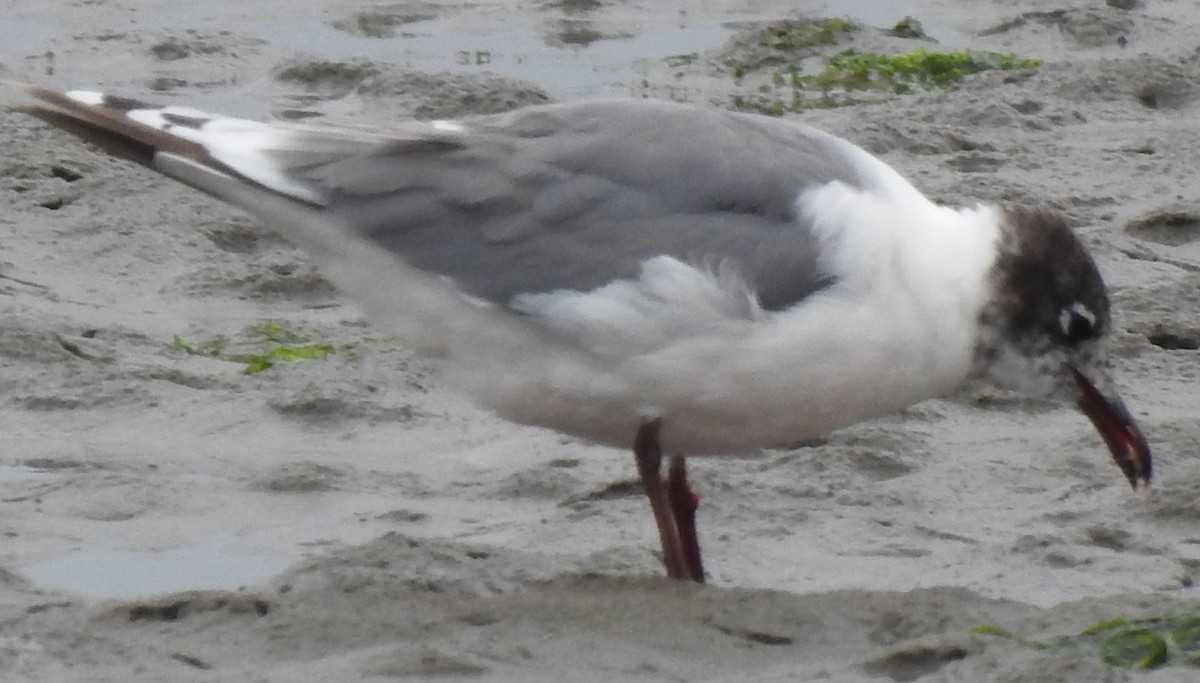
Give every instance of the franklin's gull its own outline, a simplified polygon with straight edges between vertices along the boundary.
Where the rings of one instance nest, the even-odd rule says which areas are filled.
[[[326,276],[383,328],[416,349],[443,359],[449,382],[508,420],[552,429],[601,444],[631,448],[660,533],[668,576],[704,581],[694,522],[697,499],[688,487],[683,455],[739,453],[797,442],[949,392],[975,379],[1078,405],[1099,431],[1117,464],[1134,487],[1149,487],[1152,461],[1148,444],[1112,385],[1104,346],[1113,328],[1106,289],[1089,253],[1059,215],[1050,210],[982,205],[956,209],[934,204],[889,166],[855,145],[795,121],[654,101],[587,101],[533,107],[503,114],[429,122],[403,121],[383,130],[258,122],[82,91],[62,92],[22,85],[39,103],[26,111],[255,215],[309,253]]]

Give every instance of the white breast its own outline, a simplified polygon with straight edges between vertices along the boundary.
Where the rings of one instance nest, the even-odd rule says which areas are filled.
[[[987,295],[987,275],[995,256],[998,216],[992,208],[957,210],[935,206],[913,191],[904,203],[835,183],[798,198],[799,209],[817,217],[827,268],[839,276],[836,284],[777,314],[735,305],[737,289],[716,275],[672,260],[678,288],[668,307],[653,311],[643,299],[605,288],[544,303],[541,314],[567,322],[557,327],[565,343],[604,351],[597,357],[535,367],[521,381],[508,374],[506,392],[473,391],[509,419],[546,426],[617,446],[628,446],[643,418],[663,418],[662,442],[669,451],[689,454],[730,453],[795,442],[947,392],[965,380],[969,371],[978,315]],[[730,293],[725,301],[716,292]]]

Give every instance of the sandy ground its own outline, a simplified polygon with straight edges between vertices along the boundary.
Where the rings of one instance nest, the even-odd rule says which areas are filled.
[[[711,585],[679,585],[660,578],[653,523],[633,481],[631,456],[497,420],[440,388],[436,369],[378,333],[294,249],[239,214],[16,113],[0,112],[0,676],[5,681],[326,681],[465,678],[502,681],[618,680],[1193,681],[1198,673],[1178,666],[1140,674],[1108,666],[1087,646],[1036,649],[972,629],[986,623],[1035,640],[1074,634],[1102,618],[1197,611],[1192,577],[1200,571],[1200,176],[1193,170],[1200,155],[1200,12],[1191,1],[810,3],[811,16],[852,16],[880,28],[910,13],[939,44],[887,37],[869,26],[828,50],[993,49],[1045,60],[1034,73],[980,73],[954,88],[805,113],[805,119],[868,147],[942,202],[1041,201],[1068,213],[1095,251],[1115,295],[1117,379],[1156,452],[1157,492],[1134,496],[1090,426],[1075,410],[978,390],[756,458],[692,460]],[[762,56],[736,33],[755,21],[782,20],[796,3],[572,0],[453,3],[7,1],[0,22],[0,77],[201,104],[251,116],[336,117],[367,121],[496,110],[552,99],[602,96],[665,97],[723,106],[775,96],[768,65],[736,79],[733,66]],[[175,336],[196,348],[220,338],[228,349],[257,349],[265,320],[335,350],[329,356],[243,376],[240,364],[172,348]]]

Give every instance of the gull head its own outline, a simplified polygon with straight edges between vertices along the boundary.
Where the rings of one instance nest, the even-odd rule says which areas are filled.
[[[979,332],[974,351],[974,375],[1034,397],[1074,403],[1089,417],[1108,447],[1116,463],[1134,488],[1149,488],[1152,472],[1152,458],[1147,442],[1113,385],[1107,351],[1112,325],[1108,292],[1092,257],[1060,215],[1046,210],[1011,208],[1003,210],[996,260],[989,275],[991,296],[981,312]]]

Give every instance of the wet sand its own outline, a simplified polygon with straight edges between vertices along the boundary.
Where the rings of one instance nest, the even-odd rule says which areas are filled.
[[[692,459],[710,586],[679,585],[660,578],[653,521],[635,483],[631,455],[497,420],[441,387],[436,368],[372,328],[295,249],[239,213],[17,113],[0,112],[0,316],[0,605],[0,679],[16,681],[286,681],[472,678],[493,681],[623,680],[1192,681],[1197,671],[1173,666],[1144,675],[1110,667],[1088,646],[1037,649],[974,629],[988,624],[1034,640],[1070,635],[1112,617],[1197,612],[1192,579],[1200,570],[1200,179],[1193,169],[1200,154],[1200,11],[1189,3],[1057,3],[897,2],[893,17],[871,3],[829,3],[809,16],[850,16],[867,24],[836,45],[813,50],[810,61],[841,51],[992,50],[1043,60],[1035,71],[977,73],[952,88],[865,98],[863,103],[794,114],[876,152],[938,201],[1044,203],[1067,213],[1094,252],[1115,296],[1115,377],[1156,452],[1157,491],[1134,496],[1085,418],[1074,410],[976,389],[832,434],[820,442],[745,458]],[[252,117],[327,118],[377,124],[405,117],[442,117],[580,97],[660,97],[725,107],[791,102],[751,33],[756,24],[796,16],[785,2],[382,3],[44,3],[14,0],[0,29],[0,77],[212,107]],[[282,330],[333,353],[246,376],[229,356],[275,345]],[[936,43],[881,33],[907,13],[919,19]],[[219,341],[220,358],[197,352]]]

